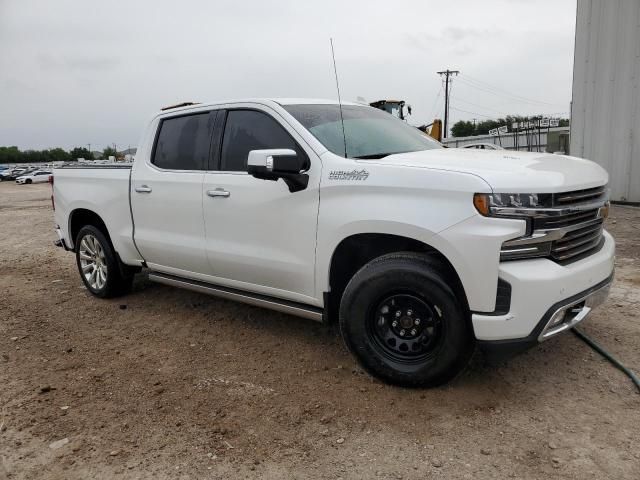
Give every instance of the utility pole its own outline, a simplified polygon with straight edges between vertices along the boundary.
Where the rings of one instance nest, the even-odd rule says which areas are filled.
[[[457,76],[460,72],[456,70],[448,70],[436,72],[441,76],[444,75],[445,77],[445,101],[444,124],[444,133],[443,138],[448,138],[448,128],[449,106],[449,93],[450,89],[449,86],[450,82],[450,78],[453,74]]]
[[[91,144],[89,143],[87,144],[88,148],[88,151],[91,152]]]

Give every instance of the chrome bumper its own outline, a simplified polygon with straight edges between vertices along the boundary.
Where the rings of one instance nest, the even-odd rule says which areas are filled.
[[[544,341],[557,334],[574,327],[585,319],[591,312],[596,307],[602,304],[607,299],[613,279],[613,274],[611,280],[596,290],[589,293],[578,299],[574,299],[569,303],[560,307],[554,312],[538,337],[538,341]]]

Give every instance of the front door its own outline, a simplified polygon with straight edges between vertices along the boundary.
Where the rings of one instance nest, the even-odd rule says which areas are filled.
[[[255,292],[307,303],[318,303],[313,299],[314,291],[316,234],[319,202],[320,160],[308,146],[302,148],[303,141],[291,127],[276,119],[277,114],[261,109],[236,109],[226,111],[226,118],[221,118],[222,130],[215,171],[206,172],[203,185],[203,205],[205,224],[206,248],[211,273],[217,283]],[[272,149],[286,148],[295,150],[298,155],[306,156],[310,163],[308,188],[292,194],[283,180],[271,181],[258,179],[247,174],[247,160],[249,151],[257,149]]]

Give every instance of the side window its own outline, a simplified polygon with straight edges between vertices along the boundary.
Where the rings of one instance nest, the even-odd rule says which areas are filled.
[[[161,124],[152,161],[154,165],[164,169],[191,170],[207,170],[211,136],[215,117],[215,113],[205,113],[164,119]]]
[[[306,157],[306,153],[300,148],[288,132],[275,120],[265,113],[253,110],[232,110],[228,112],[222,144],[221,159],[221,171],[246,171],[248,155],[250,150],[264,149],[287,148],[295,150],[297,154]]]

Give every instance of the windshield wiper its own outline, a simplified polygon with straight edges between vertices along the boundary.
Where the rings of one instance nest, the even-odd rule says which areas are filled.
[[[385,157],[389,155],[391,155],[391,153],[377,153],[379,154],[374,154],[358,156],[353,157],[351,158],[360,159],[380,159]]]
[[[406,151],[401,151],[395,152],[381,153],[365,155],[352,157],[350,158],[359,159],[379,159],[392,155],[404,153],[409,153],[415,151],[413,150],[410,150]]]

